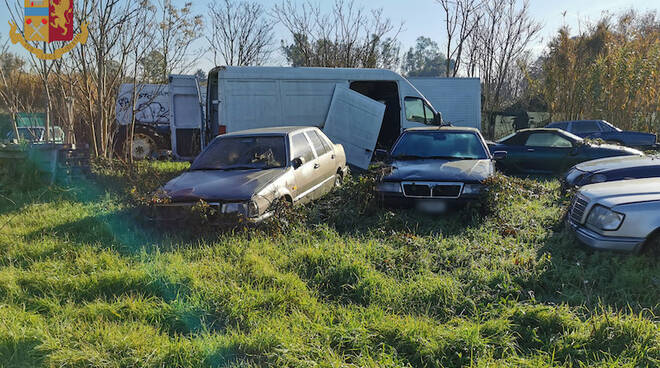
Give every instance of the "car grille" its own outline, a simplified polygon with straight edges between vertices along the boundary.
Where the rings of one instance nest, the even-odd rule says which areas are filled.
[[[461,191],[461,185],[434,185],[432,192],[433,197],[453,197],[455,198],[459,196]]]
[[[585,211],[588,205],[588,201],[580,196],[576,195],[573,200],[570,210],[569,217],[571,221],[577,224],[582,224]]]
[[[426,184],[404,184],[403,186],[404,190],[404,194],[407,196],[420,197],[429,197],[431,192],[430,186]]]
[[[412,183],[403,183],[404,196],[408,197],[429,198],[458,198],[462,192],[463,183],[436,183],[432,182],[420,183]]]

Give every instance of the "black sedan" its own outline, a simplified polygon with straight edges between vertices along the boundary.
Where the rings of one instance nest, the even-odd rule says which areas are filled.
[[[643,155],[640,151],[630,148],[614,145],[588,143],[579,137],[559,129],[539,128],[537,129],[525,129],[503,138],[495,143],[489,144],[490,151],[494,154],[498,152],[506,153],[506,157],[498,161],[498,169],[508,174],[545,175],[558,175],[565,172],[571,167],[579,163],[601,158],[620,156]]]
[[[385,175],[375,188],[384,205],[413,206],[428,212],[440,212],[450,205],[476,199],[483,188],[482,181],[494,174],[494,163],[483,138],[478,130],[471,128],[439,127],[410,128],[400,136],[394,145],[391,154],[383,151],[378,152],[389,164],[390,172]]]
[[[624,156],[594,160],[578,164],[571,168],[566,174],[563,179],[565,185],[569,187],[577,187],[589,184],[621,180],[651,178],[660,177],[660,156]]]

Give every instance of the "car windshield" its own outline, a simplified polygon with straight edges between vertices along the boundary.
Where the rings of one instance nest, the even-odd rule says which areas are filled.
[[[203,151],[191,166],[191,170],[228,170],[251,169],[263,169],[281,167],[286,166],[286,148],[284,136],[247,136],[245,137],[227,137],[219,138]]]
[[[468,132],[432,131],[425,132],[406,132],[400,139],[392,151],[392,157],[396,159],[422,159],[429,158],[452,159],[487,159],[488,155],[480,139],[476,134]]]

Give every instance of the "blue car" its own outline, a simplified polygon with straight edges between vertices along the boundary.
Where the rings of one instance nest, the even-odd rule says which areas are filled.
[[[584,162],[573,166],[565,175],[563,179],[563,184],[568,187],[579,187],[585,185],[597,183],[624,180],[650,178],[656,178],[660,177],[660,156],[632,155],[606,158]]]
[[[613,143],[636,148],[648,149],[657,147],[657,138],[655,134],[627,131],[623,131],[604,120],[577,120],[575,121],[570,121],[554,122],[547,125],[546,128],[554,128],[561,129],[583,138],[601,139],[609,143]]]

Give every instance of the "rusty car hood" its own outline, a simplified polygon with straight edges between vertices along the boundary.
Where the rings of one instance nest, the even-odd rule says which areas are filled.
[[[455,181],[473,183],[482,181],[494,174],[494,167],[493,162],[489,159],[463,160],[422,159],[420,160],[396,160],[391,164],[392,172],[383,178],[384,181],[447,181],[451,182]]]
[[[245,201],[250,199],[269,184],[286,172],[287,168],[273,168],[264,170],[259,169],[239,170],[206,170],[188,171],[168,182],[163,189],[173,202],[188,202],[201,200],[208,201]]]

